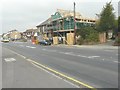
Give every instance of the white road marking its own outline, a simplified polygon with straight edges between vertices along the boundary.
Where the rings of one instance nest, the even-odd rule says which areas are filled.
[[[27,46],[26,47],[31,48],[35,48],[37,47]]]
[[[96,58],[101,56],[90,56],[87,58]]]
[[[14,58],[6,58],[4,59],[7,63],[8,62],[16,61],[16,59]]]
[[[119,61],[113,61],[116,63],[120,63]]]
[[[40,67],[37,65],[31,62],[32,64],[38,68],[39,68],[44,71],[48,73],[49,74],[50,74],[59,79],[61,79],[66,82],[76,87],[77,88],[78,88],[80,87],[76,85],[62,78],[58,76],[53,73],[50,72],[50,71],[43,69],[45,68]],[[30,59],[26,59],[28,61],[32,61]]]
[[[80,88],[80,87],[64,79],[63,78],[64,81],[76,87],[76,88]]]
[[[81,57],[88,58],[97,58],[101,56],[91,56],[79,55],[75,54],[72,52],[60,52],[58,53],[69,55]]]
[[[72,52],[65,52],[63,54],[71,55],[74,56],[78,56]]]
[[[69,52],[65,52],[64,54],[71,54]]]
[[[42,50],[46,50],[44,47]]]
[[[22,55],[19,54],[19,56],[20,56],[25,59],[26,57]]]
[[[29,47],[32,48],[37,48],[35,47]]]
[[[43,48],[42,50],[50,52],[57,52],[57,50],[50,50]]]
[[[76,55],[80,57],[88,58],[88,56],[80,55]]]
[[[29,48],[31,46],[25,46]]]
[[[25,59],[26,57],[13,51],[9,49],[7,50],[9,50],[13,53]]]

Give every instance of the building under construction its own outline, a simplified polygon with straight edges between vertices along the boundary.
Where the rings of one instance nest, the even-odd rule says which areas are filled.
[[[39,25],[36,26],[38,29],[40,33],[41,34],[49,38],[56,37],[54,36],[66,37],[67,33],[73,32],[74,34],[74,22],[75,24],[75,28],[76,30],[80,30],[81,27],[92,26],[94,26],[96,21],[95,19],[86,18],[82,16],[79,12],[75,12],[75,20],[74,19],[74,12],[72,11],[65,10],[59,9],[58,8],[54,15],[50,15],[52,16],[50,17],[45,21]]]

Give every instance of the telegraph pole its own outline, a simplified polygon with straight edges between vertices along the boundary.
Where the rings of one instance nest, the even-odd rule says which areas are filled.
[[[75,10],[75,5],[76,5],[74,1],[74,46],[76,43],[76,23],[75,16],[76,16],[75,13],[76,15]]]

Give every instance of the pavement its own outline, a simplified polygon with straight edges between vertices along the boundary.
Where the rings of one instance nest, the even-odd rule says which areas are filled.
[[[54,45],[52,46],[64,47],[68,48],[66,47],[71,48],[81,48],[94,49],[114,49],[118,50],[119,47],[117,46],[113,46],[114,42],[114,40],[108,40],[106,43],[93,45],[68,45],[62,44]]]
[[[118,86],[118,64],[120,63],[118,60],[118,50],[111,47],[109,48],[106,47],[106,48],[97,49],[97,46],[95,49],[91,48],[85,48],[75,47],[77,46],[70,48],[72,47],[60,46],[45,46],[35,45],[28,43],[4,43],[2,44],[4,48],[7,48],[22,55],[35,61],[36,62],[46,66],[72,78],[73,78],[78,81],[82,82],[90,86],[97,88],[117,88]]]
[[[25,59],[16,54],[5,48],[2,48],[3,52],[2,53],[2,67],[3,65],[2,69],[3,73],[2,71],[3,80],[2,83],[2,88],[76,88],[76,86],[69,83],[64,80],[63,79],[58,77],[54,75],[49,72],[45,71],[44,69],[35,67],[35,66],[30,63]]]
[[[58,45],[51,45],[54,46],[60,47],[73,48],[81,48],[94,49],[114,49],[118,50],[119,47],[117,46],[113,46],[101,45],[67,45],[62,44]]]

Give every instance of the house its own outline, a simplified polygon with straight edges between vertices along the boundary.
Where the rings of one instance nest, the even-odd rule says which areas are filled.
[[[40,33],[41,34],[45,35],[49,38],[56,36],[65,37],[66,37],[67,33],[72,32],[74,33],[74,20],[75,22],[75,28],[76,30],[80,30],[81,27],[90,26],[94,26],[96,21],[95,19],[86,18],[84,17],[78,12],[75,13],[75,21],[74,18],[74,13],[75,12],[66,10],[58,9],[57,10],[55,13],[56,14],[51,15],[51,17],[50,17],[42,23],[36,26],[37,28]]]
[[[3,33],[2,36],[3,39],[9,39],[9,35],[7,33]]]
[[[9,31],[9,38],[12,40],[17,40],[21,39],[22,36],[20,32],[16,30],[11,30],[13,31]]]
[[[21,39],[21,32],[20,32],[16,30],[12,30],[10,31],[6,32],[8,33],[3,33],[2,36],[3,39],[16,40]]]
[[[24,32],[23,32],[22,36],[27,39],[31,39],[32,37],[32,35],[33,37],[35,33],[39,31],[36,29],[28,29]]]

